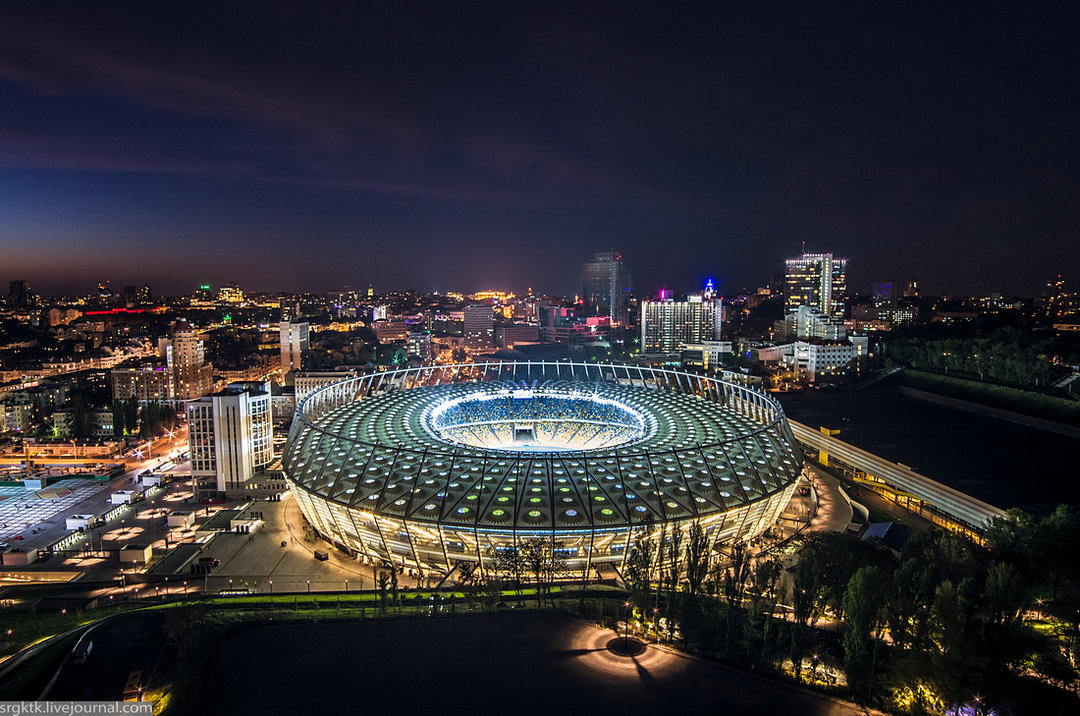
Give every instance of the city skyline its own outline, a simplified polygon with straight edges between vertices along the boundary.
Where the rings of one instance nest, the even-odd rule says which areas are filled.
[[[852,259],[850,285],[918,279],[925,292],[1035,294],[1055,274],[1080,264],[1079,149],[1071,132],[1080,114],[1070,78],[1077,59],[1066,8],[866,8],[763,7],[690,9],[595,7],[582,9],[379,5],[299,10],[189,4],[167,16],[159,7],[139,5],[109,12],[75,3],[62,7],[6,7],[0,13],[0,229],[7,280],[28,279],[39,293],[73,291],[102,279],[155,286],[160,294],[183,293],[199,283],[236,281],[250,291],[324,291],[366,284],[419,291],[476,290],[495,284],[574,296],[581,262],[596,252],[618,250],[629,258],[638,295],[660,286],[695,288],[710,274],[724,293],[765,283],[801,246]]]

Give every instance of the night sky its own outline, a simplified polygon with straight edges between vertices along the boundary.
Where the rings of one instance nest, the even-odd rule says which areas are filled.
[[[852,287],[867,292],[873,280],[916,278],[928,292],[1031,294],[1058,272],[1080,285],[1080,55],[1074,4],[850,3],[567,4],[502,2],[196,3],[24,3],[0,7],[0,281],[27,278],[38,291],[86,291],[99,280],[154,286],[155,292],[189,292],[197,283],[236,281],[248,291],[360,288],[470,291],[491,288],[573,295],[580,291],[580,263],[595,251],[620,250],[631,264],[636,291],[694,290],[711,273],[725,292],[765,283],[801,245],[849,257]]]

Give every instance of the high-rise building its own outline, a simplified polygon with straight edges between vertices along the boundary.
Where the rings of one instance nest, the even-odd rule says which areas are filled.
[[[212,366],[205,363],[203,341],[186,321],[180,320],[174,324],[171,336],[159,339],[159,351],[161,358],[165,360],[167,369],[172,373],[176,400],[192,400],[200,398],[210,392],[213,386]]]
[[[917,281],[913,279],[914,280],[909,281],[903,293],[904,298],[920,298],[920,290]]]
[[[800,256],[787,259],[785,277],[785,314],[794,313],[798,306],[807,305],[824,314],[836,317],[843,316],[843,302],[846,289],[846,269],[847,259],[836,258],[830,253],[809,254],[804,253]]]
[[[628,308],[629,294],[629,269],[621,254],[616,252],[595,253],[594,258],[583,264],[583,297],[586,316],[610,317],[612,323],[625,326],[629,318]]]
[[[13,307],[25,307],[30,306],[33,302],[33,295],[31,291],[29,282],[24,280],[15,280],[10,282],[9,293],[9,305]]]
[[[248,482],[271,463],[273,457],[270,385],[257,383],[231,383],[225,390],[188,403],[187,410],[192,475],[198,483],[200,491],[213,490],[219,492],[236,493],[244,490]]]
[[[141,305],[150,305],[153,299],[150,284],[144,284],[139,290],[137,294],[137,302]]]
[[[690,297],[685,301],[676,301],[667,297],[656,301],[646,300],[641,302],[641,351],[648,353],[662,352],[671,353],[679,350],[686,345],[700,344],[706,341],[720,340],[721,299],[706,300],[700,295]]]
[[[279,330],[280,336],[280,360],[281,372],[283,376],[291,371],[302,369],[304,356],[309,348],[309,323],[305,322],[293,323],[286,321],[281,321]]]
[[[493,350],[494,345],[494,316],[492,306],[485,304],[471,304],[464,307],[464,346],[474,353]]]

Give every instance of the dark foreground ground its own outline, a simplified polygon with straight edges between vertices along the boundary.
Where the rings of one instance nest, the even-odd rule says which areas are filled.
[[[1076,480],[1076,461],[1080,453],[1080,440],[964,410],[939,405],[901,395],[897,387],[883,384],[859,393],[809,391],[778,396],[788,416],[813,428],[824,426],[840,430],[838,438],[900,464],[1001,508],[1017,507],[1044,515],[1063,502],[1080,507],[1080,481]]]
[[[614,633],[554,614],[497,614],[474,617],[420,620],[376,620],[358,623],[317,623],[259,627],[228,640],[218,652],[204,712],[224,716],[246,713],[334,714],[349,713],[594,714],[690,713],[834,715],[864,713],[850,704],[732,670],[707,664],[650,647],[637,657],[618,657],[606,648]]]

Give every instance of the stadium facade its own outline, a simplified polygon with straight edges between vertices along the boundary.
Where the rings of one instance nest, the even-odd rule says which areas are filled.
[[[461,561],[489,570],[498,551],[537,537],[549,538],[571,571],[624,563],[638,535],[703,526],[714,549],[753,538],[774,524],[793,492],[803,464],[783,410],[773,398],[739,383],[738,376],[708,377],[667,369],[611,364],[504,362],[402,369],[355,377],[316,390],[298,407],[282,463],[286,477],[306,519],[324,537],[354,555],[378,563],[388,561],[426,573],[446,573]]]

